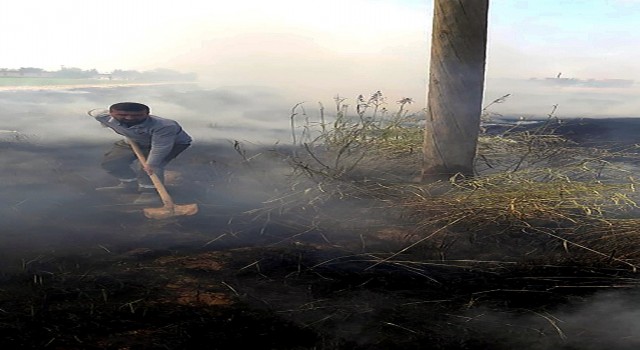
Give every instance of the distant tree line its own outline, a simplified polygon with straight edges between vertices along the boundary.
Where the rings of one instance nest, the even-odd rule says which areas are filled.
[[[196,73],[184,73],[171,69],[161,68],[147,71],[127,70],[117,69],[110,73],[100,73],[95,69],[85,70],[73,67],[63,67],[59,70],[55,71],[47,71],[41,68],[31,67],[23,67],[16,69],[0,68],[0,77],[31,77],[54,78],[83,79],[98,79],[121,80],[143,80],[147,81],[151,80],[160,81],[193,81],[197,79]]]
[[[115,69],[110,75],[115,79],[136,80],[147,80],[151,79],[156,80],[169,80],[192,81],[197,80],[197,75],[194,73],[184,73],[169,69],[164,68],[160,68],[148,71],[124,70]]]
[[[558,78],[545,78],[544,83],[548,85],[565,86],[593,87],[596,88],[626,88],[634,86],[634,80],[628,79],[587,79],[565,78]]]

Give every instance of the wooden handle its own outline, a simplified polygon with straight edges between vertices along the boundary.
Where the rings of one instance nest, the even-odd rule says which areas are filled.
[[[173,207],[174,203],[172,199],[159,177],[154,173],[149,176],[163,202],[166,207],[170,206]],[[147,166],[146,159],[137,143],[131,139],[127,137],[127,141],[133,150],[137,157],[140,163]]]

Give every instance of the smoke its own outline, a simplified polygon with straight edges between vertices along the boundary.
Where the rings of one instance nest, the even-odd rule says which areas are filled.
[[[394,101],[407,97],[414,99],[420,105],[424,103],[427,72],[427,51],[422,43],[417,41],[402,41],[398,39],[397,43],[381,48],[372,43],[372,47],[359,53],[343,52],[328,44],[324,46],[312,37],[306,37],[302,35],[278,33],[249,33],[235,36],[231,39],[207,41],[200,50],[181,60],[181,64],[198,72],[203,83],[211,86],[238,85],[253,85],[269,87],[284,91],[287,95],[303,101],[314,102],[319,99],[330,98],[336,95],[355,97],[359,94],[367,94],[381,90]],[[215,57],[214,62],[206,62],[205,57]]]
[[[616,291],[602,292],[585,297],[578,297],[563,306],[547,306],[544,311],[522,310],[515,309],[505,312],[480,308],[470,310],[464,317],[468,317],[466,324],[472,333],[489,344],[495,344],[495,348],[504,349],[542,350],[547,349],[581,349],[585,350],[606,349],[626,350],[637,349],[640,344],[640,308],[637,291]]]
[[[2,186],[0,190],[0,220],[3,224],[0,245],[6,249],[0,263],[4,268],[18,269],[21,263],[42,255],[81,251],[89,256],[100,253],[126,251],[132,247],[167,249],[188,246],[260,245],[301,240],[337,243],[344,248],[362,249],[363,245],[378,251],[397,251],[405,246],[402,241],[395,247],[369,240],[371,227],[386,227],[383,215],[372,217],[366,206],[346,201],[329,207],[322,217],[317,216],[309,197],[307,207],[297,209],[286,222],[272,223],[268,212],[254,211],[280,195],[272,180],[276,179],[305,196],[307,184],[288,176],[290,167],[279,158],[269,156],[269,150],[289,144],[291,106],[299,101],[276,89],[256,85],[208,87],[193,85],[34,91],[6,91],[0,93],[0,154]],[[185,185],[170,189],[177,202],[198,202],[202,213],[187,219],[179,218],[161,223],[150,222],[127,204],[131,198],[98,195],[93,189],[114,181],[99,168],[100,157],[119,136],[101,126],[85,113],[90,109],[107,107],[112,103],[131,100],[148,104],[154,114],[178,120],[196,140],[194,146],[172,162],[169,170],[179,170]],[[478,339],[484,339],[488,343],[506,344],[504,348],[540,349],[559,348],[602,349],[608,345],[617,349],[632,349],[639,345],[640,316],[635,293],[604,293],[563,306],[551,306],[543,311],[472,309],[462,315],[466,321],[456,325]],[[320,220],[329,227],[333,220],[342,227],[349,226],[362,233],[360,237],[349,236],[342,232],[325,232],[307,224],[311,218]],[[510,109],[509,104],[525,104],[516,91],[513,98],[496,107]],[[316,113],[311,105],[306,112],[311,118]],[[542,95],[549,87],[535,87]],[[529,101],[531,109],[539,105],[533,101]],[[376,301],[382,304],[387,296]],[[300,198],[285,198],[292,202]],[[622,109],[625,105],[612,103]]]
[[[492,105],[488,110],[489,112],[506,115],[544,117],[548,114],[557,106],[555,116],[562,118],[576,118],[580,117],[597,118],[622,117],[639,117],[640,104],[632,97],[640,92],[640,88],[636,85],[624,88],[612,87],[579,87],[557,86],[543,79],[501,79],[491,78],[486,80],[485,101],[485,106],[506,94],[511,94],[503,103]]]
[[[112,131],[103,128],[92,118],[87,115],[87,111],[95,108],[106,108],[113,103],[132,100],[149,105],[154,115],[178,120],[192,136],[201,142],[238,139],[256,142],[277,142],[288,136],[288,120],[291,107],[298,102],[288,98],[277,90],[251,86],[223,87],[212,89],[203,89],[195,85],[173,86],[116,88],[100,88],[65,90],[30,90],[8,91],[0,93],[0,114],[2,118],[1,128],[7,132],[15,132],[29,137],[31,142],[56,143],[75,143],[79,142],[102,143],[119,138]]]

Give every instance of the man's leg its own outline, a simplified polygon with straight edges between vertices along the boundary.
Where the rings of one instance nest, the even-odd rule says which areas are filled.
[[[134,204],[142,204],[146,205],[159,204],[160,202],[155,186],[148,175],[144,171],[140,171],[141,175],[138,179],[139,187],[138,189],[141,194],[134,202]],[[164,169],[167,164],[190,146],[191,145],[174,145],[173,149],[162,162],[159,166],[154,169],[156,174],[163,184],[164,182]],[[148,157],[149,149],[142,149],[143,154]]]
[[[108,152],[104,154],[101,166],[106,172],[120,180],[120,184],[110,187],[102,187],[95,189],[100,191],[117,190],[136,190],[138,186],[137,175],[131,167],[132,162],[136,159],[136,157],[129,145],[122,141],[117,141]]]
[[[165,158],[159,166],[154,169],[156,174],[163,184],[164,182],[164,170],[167,164],[181,153],[187,149],[191,145],[179,144],[175,144],[170,153]],[[139,174],[138,181],[141,191],[155,191],[155,187],[147,174],[142,171]],[[142,151],[147,157],[150,150],[148,149],[142,149]]]

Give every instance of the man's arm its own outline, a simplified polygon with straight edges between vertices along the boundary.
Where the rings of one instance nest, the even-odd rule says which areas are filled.
[[[96,120],[104,127],[108,127],[107,121],[108,122],[110,118],[110,116],[107,111],[107,113],[104,113],[93,116],[95,120]]]
[[[149,155],[147,159],[147,163],[151,168],[159,166],[160,164],[172,150],[174,146],[177,135],[180,130],[179,126],[172,125],[168,126],[164,126],[156,130],[151,133],[151,147]]]

